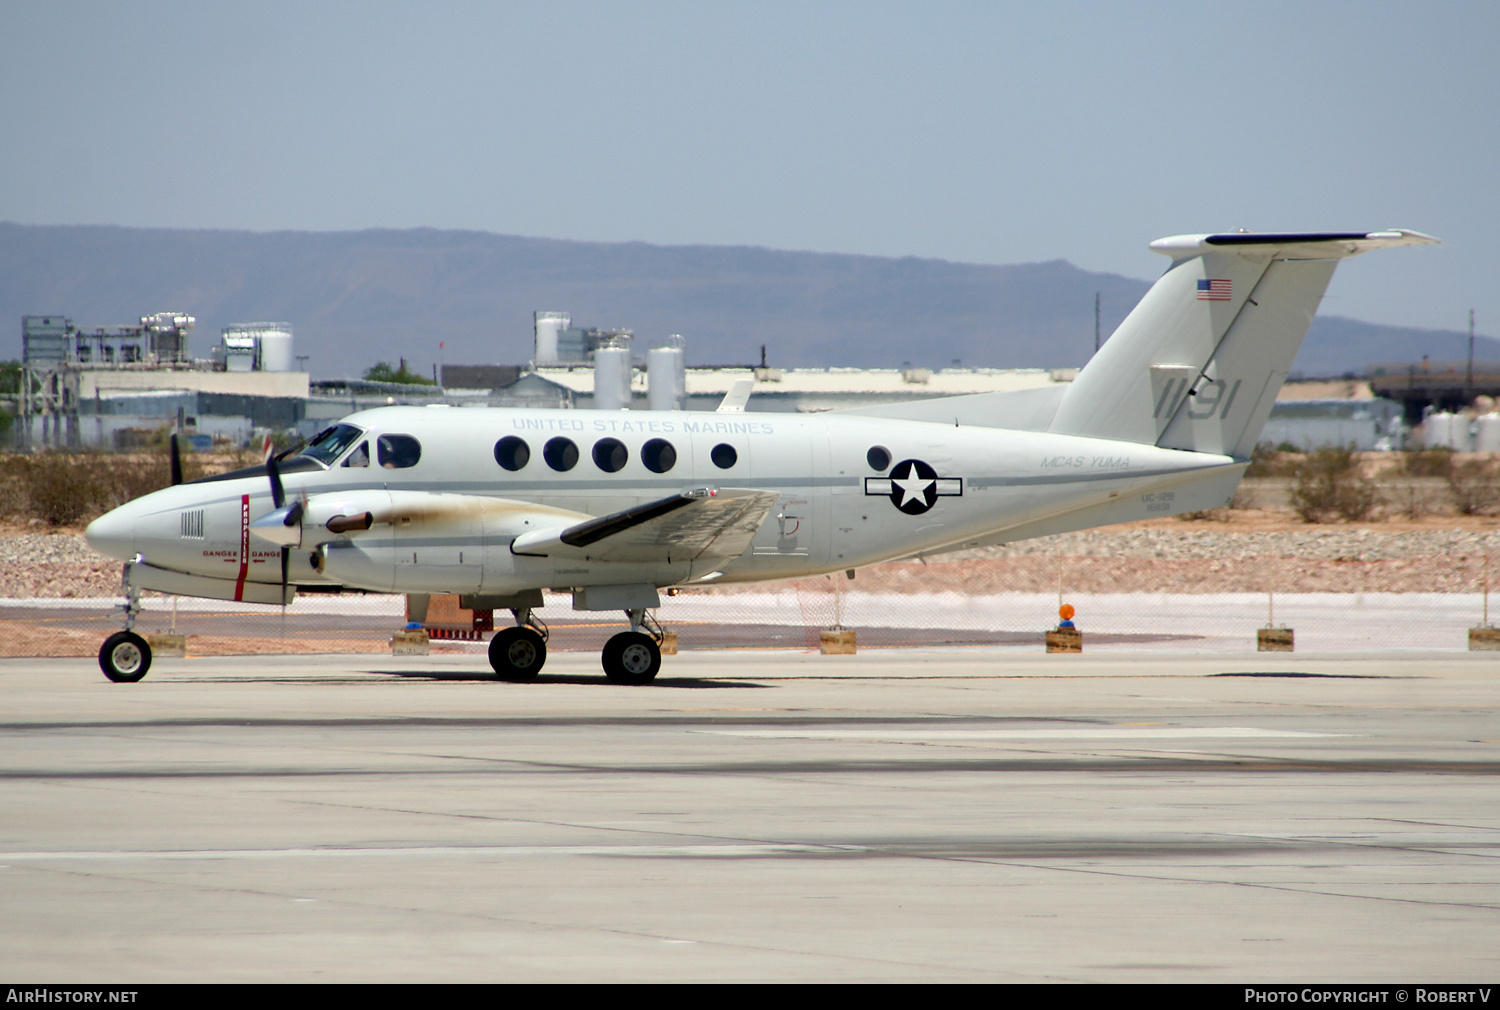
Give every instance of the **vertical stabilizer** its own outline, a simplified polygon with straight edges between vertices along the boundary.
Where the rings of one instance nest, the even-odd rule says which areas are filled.
[[[1152,243],[1153,250],[1173,257],[1173,263],[1065,392],[1050,428],[1052,432],[1135,441],[1169,448],[1248,457],[1296,355],[1339,259],[1376,247],[1436,242],[1431,237],[1404,231],[1366,233],[1248,234],[1181,236]]]

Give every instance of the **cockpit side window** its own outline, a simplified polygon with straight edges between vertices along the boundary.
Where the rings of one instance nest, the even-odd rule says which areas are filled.
[[[415,466],[421,457],[421,446],[417,439],[409,435],[397,434],[383,434],[377,438],[377,456],[380,467],[391,469],[400,469]]]
[[[359,444],[345,459],[341,465],[345,467],[368,467],[370,463],[368,440]]]
[[[302,449],[299,455],[314,458],[326,466],[332,464],[341,454],[363,434],[360,428],[346,424],[339,424],[320,433]]]

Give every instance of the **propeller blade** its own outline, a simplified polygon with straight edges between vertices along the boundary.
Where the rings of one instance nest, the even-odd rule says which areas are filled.
[[[279,471],[279,467],[275,455],[269,455],[266,461],[267,472],[270,479],[272,500],[274,508],[278,509],[282,508],[285,502],[285,495]]]
[[[179,435],[174,431],[169,437],[170,482],[173,486],[183,483],[183,472],[180,452]]]
[[[285,607],[286,592],[289,580],[289,564],[291,551],[291,547],[287,546],[283,546],[280,553],[281,571],[281,584],[283,607]]]

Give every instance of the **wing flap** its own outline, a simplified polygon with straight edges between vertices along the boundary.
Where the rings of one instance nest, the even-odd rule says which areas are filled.
[[[643,562],[666,560],[730,559],[742,555],[779,497],[778,493],[745,489],[698,488],[561,529],[540,530],[523,534],[511,544],[515,554],[573,557],[598,561]]]

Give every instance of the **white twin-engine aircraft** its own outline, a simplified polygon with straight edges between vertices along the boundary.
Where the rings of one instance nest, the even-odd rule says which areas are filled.
[[[1437,241],[1409,230],[1366,233],[1220,234],[1171,237],[1151,244],[1174,262],[1071,384],[1025,391],[971,395],[815,414],[539,410],[383,408],[354,413],[299,448],[259,466],[164,488],[99,517],[85,532],[93,549],[124,562],[125,629],[104,642],[99,663],[112,681],[137,681],[151,665],[149,645],[132,631],[141,590],[285,606],[301,587],[409,594],[409,612],[420,620],[430,594],[460,594],[463,607],[511,610],[516,624],[493,635],[488,658],[502,680],[531,680],[545,664],[547,629],[534,615],[545,589],[571,592],[575,611],[624,610],[632,627],[606,642],[601,661],[609,679],[633,684],[652,680],[661,665],[660,630],[650,615],[663,588],[803,577],[922,555],[1224,505],[1230,500],[1339,259],[1369,250]]]

